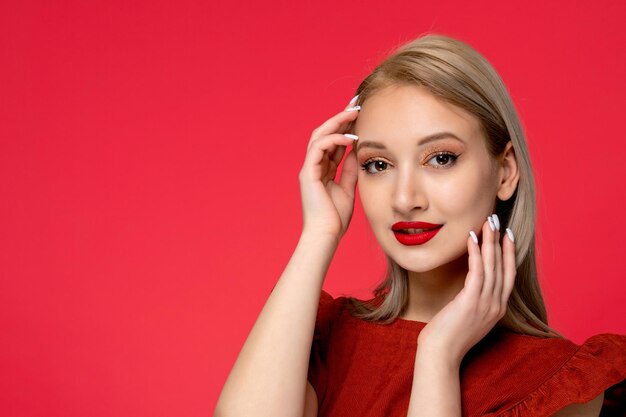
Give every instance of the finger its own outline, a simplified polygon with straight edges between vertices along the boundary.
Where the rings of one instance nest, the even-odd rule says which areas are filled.
[[[479,299],[483,283],[484,271],[480,248],[478,244],[474,242],[473,238],[470,236],[467,241],[468,249],[468,272],[465,283],[466,290],[471,299],[479,300]]]
[[[335,151],[330,154],[330,160],[337,166],[339,165],[344,155],[346,150],[346,146],[338,146],[335,150]]]
[[[357,105],[358,101],[359,94],[358,96],[358,94],[354,97],[353,97],[345,108],[344,110],[347,110]]]
[[[503,239],[503,264],[504,278],[502,296],[501,302],[504,307],[508,304],[508,300],[513,289],[517,271],[516,266],[516,244],[509,238],[508,233]]]
[[[344,112],[353,113],[358,113],[360,106],[356,105],[359,95],[355,95],[357,96],[353,97],[346,107],[345,106]],[[356,117],[354,117],[342,123],[340,123],[336,129],[336,133],[346,133],[352,124],[353,124]],[[339,148],[339,152],[332,155],[331,158],[338,166],[345,152],[345,148]],[[319,128],[316,133],[320,133]],[[322,129],[321,134],[325,133]]]
[[[484,281],[481,293],[481,302],[486,305],[490,305],[493,297],[495,278],[495,264],[494,233],[491,228],[491,220],[490,216],[484,224],[483,222],[481,251],[484,268]]]
[[[354,142],[354,140],[341,134],[331,134],[333,135],[328,135],[312,142],[311,147],[307,152],[303,168],[304,174],[312,175],[317,178],[321,175],[322,165],[325,165],[321,162],[326,158],[328,158],[328,152],[331,152],[335,150],[337,146],[346,146]]]
[[[324,136],[312,142],[311,147],[306,156],[315,155],[321,151],[328,161],[333,160],[338,154],[341,147],[345,153],[346,147],[355,143],[355,139],[352,137],[337,133]],[[337,161],[340,162],[341,158]]]
[[[353,147],[347,155],[342,168],[341,177],[339,181],[339,185],[349,196],[354,196],[358,175],[358,165],[354,149]]]
[[[350,122],[356,119],[358,111],[350,111],[344,110],[329,119],[313,131],[307,150],[310,149],[311,143],[323,136],[336,133],[344,133]]]
[[[495,261],[495,267],[496,275],[495,273],[494,300],[501,300],[502,296],[502,292],[504,276],[502,264],[502,248],[500,244],[500,235],[499,224],[496,224],[496,229],[494,239]],[[493,221],[496,222],[497,215],[495,213],[492,217]]]

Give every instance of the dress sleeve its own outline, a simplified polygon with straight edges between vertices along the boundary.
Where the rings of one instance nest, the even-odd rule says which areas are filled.
[[[321,402],[325,393],[327,382],[327,370],[326,363],[330,331],[335,311],[335,300],[327,291],[322,290],[320,297],[313,338],[310,356],[308,375],[308,380],[315,389],[319,402]]]
[[[610,334],[606,333],[592,336],[581,345],[564,365],[522,401],[507,410],[487,415],[494,417],[548,417],[570,404],[588,402],[605,392],[604,400],[600,416],[605,417],[626,416],[626,335]]]

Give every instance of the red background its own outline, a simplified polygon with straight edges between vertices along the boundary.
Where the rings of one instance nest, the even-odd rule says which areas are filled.
[[[4,416],[201,416],[211,414],[223,384],[267,296],[291,255],[302,229],[298,177],[311,131],[346,105],[360,81],[391,49],[427,31],[444,33],[471,43],[493,63],[509,88],[526,130],[538,185],[540,277],[552,325],[578,344],[596,332],[626,333],[624,256],[625,220],[624,108],[626,63],[625,3],[620,1],[511,3],[498,1],[418,2],[414,1],[334,2],[119,1],[93,2],[5,1],[0,16],[0,412]],[[333,295],[367,296],[384,271],[383,257],[358,204],[352,224],[337,253],[324,286]]]

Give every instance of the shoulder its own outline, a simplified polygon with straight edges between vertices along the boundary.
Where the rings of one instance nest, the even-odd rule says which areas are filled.
[[[339,313],[341,309],[343,303],[344,297],[334,297],[329,293],[322,289],[320,295],[317,316],[317,321],[323,323],[328,323],[334,320]]]
[[[314,330],[309,362],[308,379],[310,387],[307,391],[307,401],[309,401],[309,397],[313,398],[312,391],[319,402],[323,401],[327,384],[328,374],[327,365],[331,335],[333,328],[337,323],[343,303],[343,298],[339,297],[335,298],[329,293],[322,289],[320,295]]]
[[[581,346],[563,338],[543,338],[500,330],[490,334],[478,344],[464,365],[465,383],[470,389],[475,386],[485,390],[486,394],[481,394],[478,389],[470,395],[488,403],[493,416],[549,416],[561,410],[557,416],[588,416],[602,408],[626,411],[626,400],[624,396],[626,384],[626,335],[600,334],[589,337]]]
[[[591,336],[579,345],[566,338],[548,337],[540,337],[515,333],[504,329],[500,329],[489,334],[470,352],[480,364],[481,359],[491,362],[500,361],[504,365],[523,365],[533,368],[538,367],[545,369],[550,374],[564,366],[569,366],[581,370],[590,369],[611,371],[617,371],[626,365],[626,335],[606,333]],[[537,369],[534,369],[532,374],[536,374]]]
[[[334,297],[329,293],[322,289],[320,295],[317,313],[316,316],[314,336],[314,342],[326,342],[332,331],[332,329],[337,323],[345,306],[345,297]]]

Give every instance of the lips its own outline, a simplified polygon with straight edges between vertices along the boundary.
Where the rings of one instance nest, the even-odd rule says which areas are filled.
[[[397,240],[404,245],[419,245],[427,242],[434,237],[443,225],[441,224],[434,224],[426,222],[397,222],[391,227]]]

